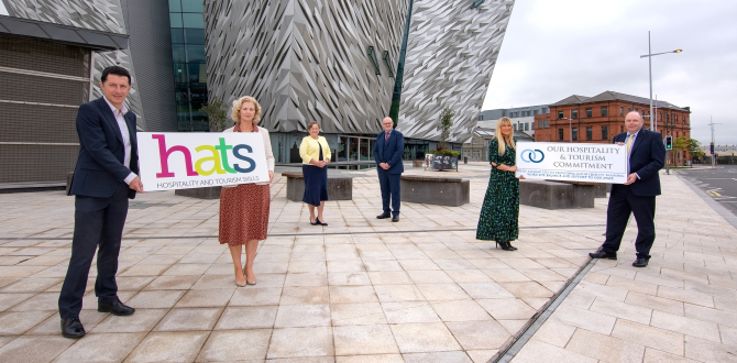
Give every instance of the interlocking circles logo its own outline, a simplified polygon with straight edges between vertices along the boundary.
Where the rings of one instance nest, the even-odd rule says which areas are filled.
[[[545,156],[542,150],[538,149],[526,149],[521,152],[521,158],[524,162],[533,163],[539,163],[543,161]]]

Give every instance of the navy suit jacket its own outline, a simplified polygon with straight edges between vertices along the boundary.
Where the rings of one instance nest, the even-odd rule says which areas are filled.
[[[639,196],[656,196],[661,194],[661,189],[658,171],[664,166],[665,154],[665,148],[660,133],[654,132],[644,129],[640,129],[631,150],[629,158],[629,173],[636,172],[640,179],[629,186],[633,194]],[[622,142],[626,144],[627,132],[614,136],[614,143]]]
[[[383,131],[378,134],[375,141],[373,153],[376,164],[379,171],[385,171],[377,165],[383,162],[389,163],[390,167],[386,172],[393,174],[400,174],[404,171],[402,159],[404,148],[404,141],[402,133],[393,129],[387,142],[385,139],[385,132]]]
[[[139,175],[136,130],[136,115],[132,112],[128,112],[124,117],[130,135],[131,149],[130,169],[123,165],[125,151],[120,129],[110,108],[104,98],[99,98],[88,103],[81,105],[78,111],[76,122],[77,133],[80,141],[80,149],[70,190],[70,194],[81,196],[104,198],[112,196],[115,191],[122,186],[127,186],[124,180],[131,171]],[[135,197],[135,191],[130,188],[128,197],[132,199]]]

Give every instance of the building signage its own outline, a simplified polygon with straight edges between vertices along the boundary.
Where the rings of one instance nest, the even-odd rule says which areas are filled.
[[[534,142],[518,142],[516,146],[516,160],[517,170],[516,175],[531,179],[540,179],[581,182],[606,183],[622,184],[626,182],[628,170],[628,159],[625,145],[611,144],[569,143]]]
[[[257,133],[190,133],[138,132],[138,142],[140,175],[145,191],[151,191],[205,187],[252,183],[269,181],[268,170],[262,136]]]

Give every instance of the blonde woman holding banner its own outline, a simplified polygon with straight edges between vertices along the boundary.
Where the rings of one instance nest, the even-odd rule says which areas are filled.
[[[234,101],[231,116],[235,124],[232,128],[227,129],[223,132],[252,132],[259,133],[263,139],[264,150],[268,166],[269,182],[252,184],[243,184],[232,187],[222,187],[220,199],[219,237],[220,244],[228,244],[233,263],[235,275],[235,284],[241,287],[247,285],[256,285],[256,279],[253,267],[259,240],[266,240],[270,208],[270,190],[269,183],[273,180],[275,161],[270,141],[269,132],[264,128],[258,126],[261,115],[261,107],[255,98],[248,96],[244,96]],[[246,261],[244,268],[241,263],[241,257],[244,244],[246,252]]]
[[[494,240],[503,250],[513,251],[518,249],[511,245],[511,241],[516,240],[518,236],[519,190],[519,180],[514,176],[517,169],[515,164],[516,148],[515,141],[513,137],[513,127],[511,119],[502,116],[496,123],[496,137],[490,142],[488,154],[491,170],[489,181],[478,223],[476,239],[483,240]]]

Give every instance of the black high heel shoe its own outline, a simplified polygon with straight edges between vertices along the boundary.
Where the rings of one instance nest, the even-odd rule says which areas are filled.
[[[312,225],[319,225],[320,223],[320,221],[316,218],[314,222],[310,221],[309,223]]]
[[[328,223],[320,221],[319,218],[316,218],[316,225],[318,225],[327,226],[328,224]]]
[[[507,241],[497,241],[497,246],[501,244],[501,248],[506,251],[513,251],[517,250],[517,248],[511,245],[511,243]]]

